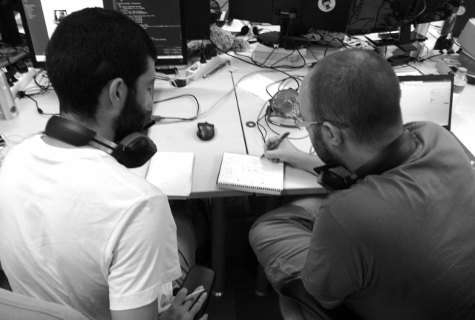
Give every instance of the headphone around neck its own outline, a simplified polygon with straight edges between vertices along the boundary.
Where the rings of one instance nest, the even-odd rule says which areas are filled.
[[[44,133],[45,135],[75,146],[82,146],[89,145],[101,150],[109,154],[113,157],[120,163],[128,168],[134,168],[139,167],[146,163],[157,151],[155,143],[147,136],[138,132],[134,132],[123,138],[119,144],[113,142],[98,136],[96,132],[73,121],[57,116],[53,116],[48,121]]]
[[[342,176],[330,170],[341,166],[338,164],[332,163],[314,168],[314,170],[317,174],[318,183],[330,191],[347,189],[348,188],[359,180],[370,174],[376,174],[378,175],[395,167],[407,160],[414,151],[416,147],[415,141],[411,135],[407,130],[404,130],[399,137],[389,144],[386,148],[381,151],[371,160],[360,167],[352,174]]]

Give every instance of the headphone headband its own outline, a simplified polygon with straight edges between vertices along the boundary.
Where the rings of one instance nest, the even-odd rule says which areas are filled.
[[[416,145],[414,140],[409,132],[405,128],[401,135],[393,141],[385,148],[381,151],[372,159],[357,169],[355,171],[353,175],[341,176],[329,170],[341,166],[338,164],[332,163],[314,168],[314,170],[317,174],[319,184],[330,190],[340,190],[345,189],[356,183],[357,180],[361,179],[370,174],[380,174],[393,168],[401,164],[408,159],[415,149]]]
[[[145,164],[157,151],[155,143],[148,137],[141,133],[135,132],[128,135],[118,144],[99,136],[96,132],[73,121],[57,116],[52,116],[48,121],[45,129],[44,134],[53,138],[75,146],[82,146],[89,145],[105,152],[111,155],[120,163],[129,168],[139,167]]]

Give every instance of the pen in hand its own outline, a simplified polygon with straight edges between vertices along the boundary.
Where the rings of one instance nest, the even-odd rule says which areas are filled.
[[[277,148],[281,144],[283,140],[289,136],[290,132],[286,132],[280,136],[277,140],[271,143],[267,146],[267,150],[273,150]],[[261,158],[264,158],[265,156],[265,154],[262,154]]]

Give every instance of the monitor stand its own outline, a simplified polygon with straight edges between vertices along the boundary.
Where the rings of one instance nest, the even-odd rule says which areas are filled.
[[[293,36],[282,36],[281,32],[272,31],[274,32],[268,32],[260,34],[256,37],[257,41],[263,45],[270,47],[277,47],[284,48],[289,50],[293,50],[301,48],[304,46],[309,44],[309,40],[303,37]]]
[[[424,36],[415,31],[411,31],[411,25],[400,26],[400,31],[396,32],[384,33],[379,35],[379,40],[370,39],[369,37],[366,37],[370,42],[376,46],[387,46],[394,45],[398,47],[403,51],[407,52],[410,51],[414,51],[418,50],[417,46],[412,45],[416,42],[421,42],[427,40],[427,37]]]

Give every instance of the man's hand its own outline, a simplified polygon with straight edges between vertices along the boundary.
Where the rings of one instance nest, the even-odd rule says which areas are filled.
[[[266,140],[265,145],[264,156],[269,159],[274,160],[279,160],[287,163],[293,166],[298,167],[298,155],[303,152],[297,149],[288,139],[284,139],[281,143],[276,146],[276,142],[279,140],[280,136],[273,136]]]
[[[282,161],[294,167],[302,169],[310,172],[314,174],[313,169],[314,168],[323,164],[323,163],[318,156],[309,154],[302,151],[295,147],[288,139],[284,139],[277,147],[275,147],[276,143],[279,139],[279,136],[273,136],[266,140],[264,154],[265,157],[271,160]]]
[[[159,319],[162,320],[193,320],[196,315],[199,311],[205,302],[208,294],[204,292],[198,297],[187,298],[188,289],[182,288],[175,296],[171,305],[167,310],[160,314]],[[206,313],[198,320],[207,320],[208,317]]]

